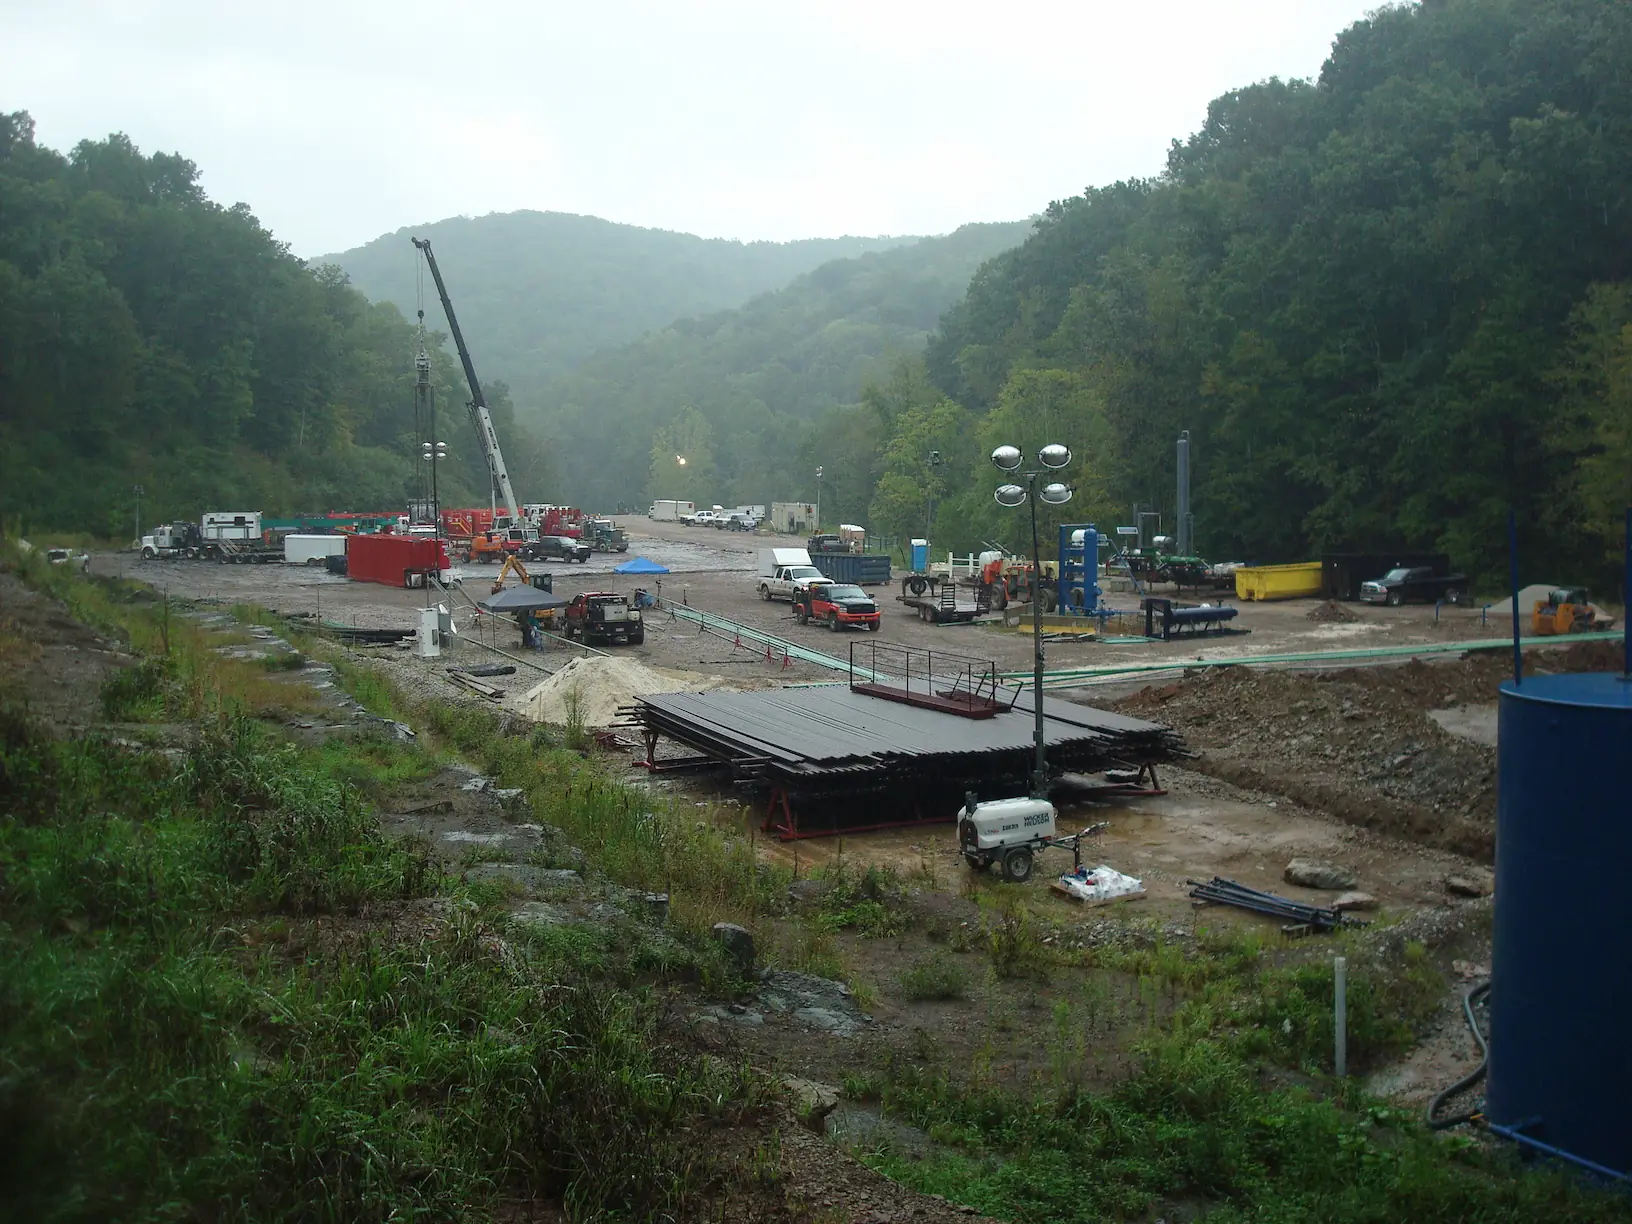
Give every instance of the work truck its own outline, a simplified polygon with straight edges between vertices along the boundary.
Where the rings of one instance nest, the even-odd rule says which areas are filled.
[[[610,592],[586,592],[575,597],[565,610],[565,635],[569,640],[575,638],[587,644],[621,642],[639,646],[644,640],[644,625],[640,611],[630,606],[626,596]]]
[[[759,571],[756,581],[762,600],[793,600],[800,589],[813,583],[822,584],[830,581],[813,565],[808,552],[801,548],[765,548],[759,552]]]
[[[824,625],[831,631],[852,627],[876,633],[881,627],[881,616],[877,603],[858,586],[844,583],[822,582],[803,584],[793,596],[795,619],[802,625],[813,623]]]
[[[1459,605],[1467,600],[1467,576],[1460,574],[1439,575],[1427,566],[1408,567],[1400,566],[1390,570],[1380,578],[1365,582],[1360,587],[1361,602],[1398,606],[1405,602],[1445,602]]]

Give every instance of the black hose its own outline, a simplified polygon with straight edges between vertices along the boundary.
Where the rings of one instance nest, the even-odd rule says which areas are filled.
[[[1478,1112],[1472,1110],[1440,1117],[1436,1116],[1444,1101],[1467,1090],[1484,1078],[1488,1067],[1489,1049],[1487,1041],[1479,1026],[1473,1010],[1475,1003],[1489,993],[1492,984],[1488,980],[1470,988],[1463,997],[1463,1009],[1468,1025],[1481,1051],[1481,1060],[1476,1068],[1439,1093],[1429,1102],[1425,1117],[1426,1124],[1430,1130],[1442,1130],[1471,1121]]]

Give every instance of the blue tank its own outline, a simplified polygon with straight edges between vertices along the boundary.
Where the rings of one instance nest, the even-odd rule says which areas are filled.
[[[1632,683],[1612,674],[1538,676],[1502,684],[1499,713],[1499,786],[1487,1118],[1505,1131],[1619,1173],[1632,1172],[1632,908]]]

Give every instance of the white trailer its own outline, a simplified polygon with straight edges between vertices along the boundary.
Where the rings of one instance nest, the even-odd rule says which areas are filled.
[[[207,512],[201,517],[200,528],[202,537],[207,540],[260,540],[262,535],[261,512]]]
[[[653,501],[647,516],[655,521],[679,521],[683,515],[688,516],[695,513],[695,503],[690,501],[667,499]]]
[[[816,524],[815,503],[796,503],[782,502],[770,504],[770,523],[772,530],[785,534],[807,534],[814,531]]]
[[[328,557],[346,555],[346,536],[329,534],[290,534],[283,538],[284,560],[286,564],[323,565]]]

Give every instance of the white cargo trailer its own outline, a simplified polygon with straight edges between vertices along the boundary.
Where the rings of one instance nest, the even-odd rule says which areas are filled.
[[[653,501],[647,516],[656,521],[677,521],[684,515],[691,515],[695,513],[695,503],[690,501],[667,499]]]
[[[328,557],[346,555],[346,536],[327,534],[290,534],[283,538],[284,561],[289,564],[324,565]]]

